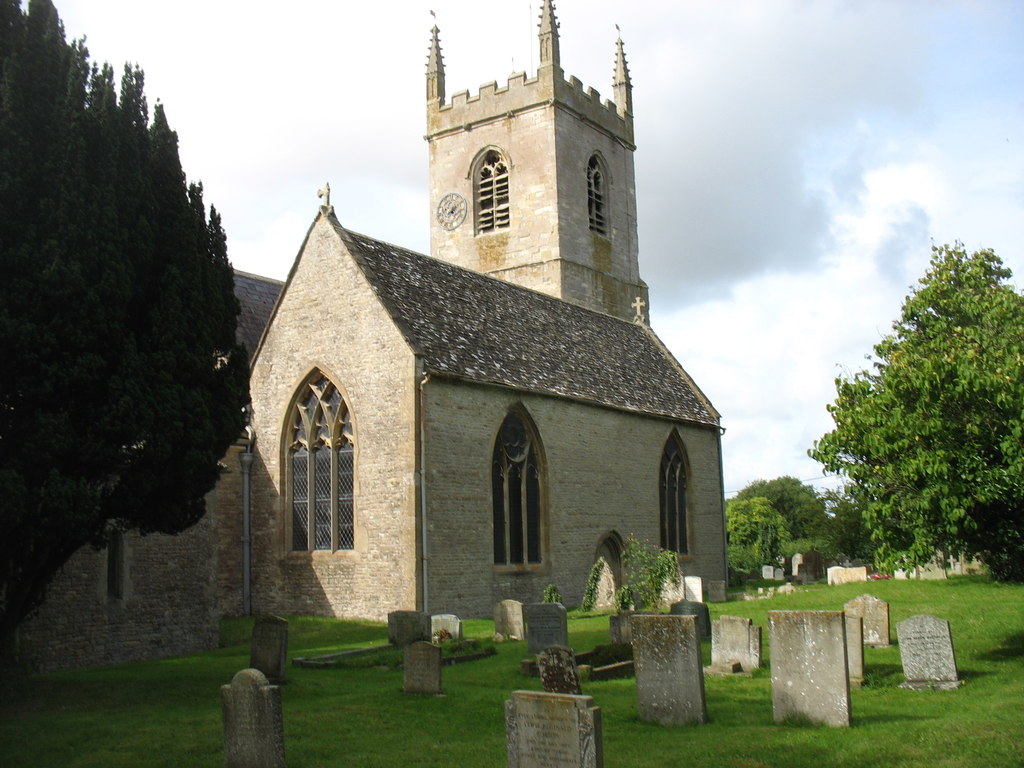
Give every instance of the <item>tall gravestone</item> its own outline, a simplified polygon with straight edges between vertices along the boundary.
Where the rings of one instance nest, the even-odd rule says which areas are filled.
[[[864,680],[864,646],[863,621],[861,617],[844,612],[846,633],[849,682],[852,688],[860,688]]]
[[[285,768],[283,721],[280,688],[269,683],[265,675],[257,669],[245,669],[235,674],[230,685],[221,686],[224,735],[224,768]]]
[[[521,639],[525,637],[525,626],[523,604],[515,600],[501,600],[494,606],[494,614],[495,634],[500,635],[505,639]]]
[[[707,602],[727,602],[727,582],[723,580],[709,580],[707,583]]]
[[[773,580],[775,571],[774,566],[768,565],[761,565],[761,578],[764,580]]]
[[[441,680],[442,656],[440,647],[424,641],[416,641],[406,646],[404,650],[403,663],[403,689],[407,693],[437,695],[441,695]]]
[[[816,550],[811,550],[802,554],[800,566],[800,571],[804,582],[820,580],[825,576],[824,561],[822,554]]]
[[[699,602],[704,602],[704,581],[702,577],[698,576],[683,576],[684,592],[684,599]]]
[[[394,611],[388,614],[388,642],[396,647],[403,648],[417,641],[429,641],[431,637],[431,618],[429,614],[417,611]]]
[[[255,621],[251,637],[250,654],[250,668],[260,670],[272,684],[279,684],[285,682],[287,661],[288,631],[288,621],[277,616],[260,616]]]
[[[510,699],[505,702],[508,768],[604,768],[601,711],[593,703],[592,697],[531,691],[513,691]]]
[[[712,667],[716,670],[729,670],[734,663],[739,663],[742,671],[748,673],[761,666],[762,652],[762,627],[753,624],[750,618],[743,617],[723,616],[712,622]]]
[[[875,647],[888,647],[890,643],[890,615],[888,603],[867,593],[845,603],[844,610],[848,615],[860,617],[863,621],[863,644]]]
[[[561,603],[531,603],[524,606],[528,648],[528,652],[532,654],[538,653],[550,646],[569,646],[566,610]]]
[[[697,620],[697,627],[700,639],[707,639],[711,637],[710,611],[705,603],[685,600],[671,604],[669,614],[671,615],[686,616],[694,616]]]
[[[845,614],[839,611],[769,611],[768,616],[771,653],[772,697],[775,722],[782,722],[789,718],[807,719],[824,725],[849,727],[851,715],[849,680],[847,660]]]
[[[704,682],[700,647],[695,616],[663,615],[638,615],[631,617],[633,639],[635,672],[639,714],[642,719],[666,725],[707,722]]]
[[[442,632],[447,633],[448,639],[457,640],[461,640],[463,636],[462,623],[459,617],[453,614],[436,614],[431,616],[431,636],[439,636]]]
[[[611,643],[632,643],[632,637],[629,623],[632,612],[623,612],[609,615],[609,637]]]
[[[952,690],[960,686],[949,622],[927,614],[920,614],[897,623],[896,628],[905,681],[899,687],[916,690]]]
[[[538,653],[537,660],[543,687],[546,692],[578,695],[582,694],[578,670],[574,653],[570,648],[562,646],[551,646]]]

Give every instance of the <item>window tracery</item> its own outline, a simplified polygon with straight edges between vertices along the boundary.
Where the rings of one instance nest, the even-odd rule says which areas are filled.
[[[487,151],[476,174],[476,216],[477,234],[508,228],[510,223],[509,168],[507,160],[496,149]]]
[[[530,430],[518,414],[510,412],[502,423],[495,441],[492,460],[492,489],[493,507],[494,561],[496,565],[538,564],[542,561],[541,510],[541,470],[536,441]]]

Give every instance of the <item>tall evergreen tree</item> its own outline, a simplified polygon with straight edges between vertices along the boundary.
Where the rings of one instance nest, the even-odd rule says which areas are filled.
[[[46,587],[68,558],[84,545],[103,546],[113,529],[175,534],[196,523],[204,513],[203,497],[216,483],[218,460],[243,427],[242,408],[248,399],[246,354],[234,339],[237,314],[225,236],[215,210],[207,216],[200,185],[188,186],[178,158],[177,140],[159,104],[150,123],[141,70],[126,67],[118,95],[112,68],[91,65],[83,42],[66,43],[60,19],[50,0],[31,0],[23,14],[18,0],[0,0],[0,358],[4,361],[0,387],[0,639],[9,640],[18,624],[42,602]]]

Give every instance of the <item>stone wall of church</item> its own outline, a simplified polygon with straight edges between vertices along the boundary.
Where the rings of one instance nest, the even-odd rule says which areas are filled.
[[[415,400],[415,359],[329,222],[321,216],[311,229],[253,369],[251,381],[252,423],[256,433],[255,458],[252,468],[252,612],[384,619],[389,611],[417,607],[416,561]],[[334,551],[293,551],[291,544],[291,514],[287,506],[287,457],[292,409],[296,394],[314,369],[323,373],[339,388],[352,415],[355,448],[354,549]],[[222,581],[222,603],[229,611],[237,607],[239,576],[228,575]],[[240,532],[240,519],[224,527]],[[234,533],[225,536],[228,547]]]
[[[218,615],[214,585],[215,562],[212,531],[215,523],[216,499],[208,497],[208,514],[198,524],[176,536],[124,534],[123,561],[120,598],[108,593],[108,553],[85,547],[74,555],[51,586],[43,607],[18,630],[17,646],[20,658],[39,671],[103,665],[174,656],[218,647]]]
[[[495,601],[506,598],[539,602],[546,584],[556,583],[566,604],[578,604],[601,541],[612,531],[657,544],[659,519],[658,475],[663,447],[673,428],[677,428],[686,448],[689,470],[690,554],[681,560],[685,573],[711,579],[725,579],[725,533],[717,430],[647,417],[562,399],[517,393],[508,389],[433,379],[428,383],[425,403],[428,549],[427,609],[433,612],[450,611],[465,616],[489,616]],[[520,404],[532,419],[542,443],[546,483],[544,565],[518,568],[495,568],[492,549],[491,460],[497,430],[509,409]]]

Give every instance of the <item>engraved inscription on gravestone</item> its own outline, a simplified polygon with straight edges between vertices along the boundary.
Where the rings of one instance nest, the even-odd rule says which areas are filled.
[[[543,687],[546,692],[578,695],[582,693],[580,685],[579,675],[574,652],[569,648],[562,646],[550,646],[542,651],[537,658]]]
[[[550,646],[569,646],[566,611],[562,603],[532,603],[524,606],[528,646],[528,652],[532,654],[538,653]]]
[[[600,709],[592,706],[592,697],[529,691],[514,691],[505,705],[508,762],[510,768],[603,768],[603,746]]]
[[[899,687],[917,690],[930,689],[951,690],[960,686],[949,622],[923,613],[897,623],[897,635],[904,674],[906,681]]]

